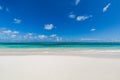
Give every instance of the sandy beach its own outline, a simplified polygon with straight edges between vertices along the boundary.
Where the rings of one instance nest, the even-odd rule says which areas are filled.
[[[0,49],[0,80],[120,80],[120,50],[96,50],[72,49]]]

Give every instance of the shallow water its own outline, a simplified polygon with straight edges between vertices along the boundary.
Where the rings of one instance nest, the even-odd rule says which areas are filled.
[[[120,43],[118,42],[43,42],[35,43],[31,42],[33,43],[0,43],[0,48],[78,48],[85,49],[83,48],[87,49],[85,48],[90,49],[88,48],[93,49],[109,49],[107,48],[112,49],[120,49]]]

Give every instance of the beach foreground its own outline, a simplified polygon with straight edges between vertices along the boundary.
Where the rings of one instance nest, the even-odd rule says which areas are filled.
[[[120,54],[119,50],[93,50],[67,49],[0,49],[0,80],[120,80]]]

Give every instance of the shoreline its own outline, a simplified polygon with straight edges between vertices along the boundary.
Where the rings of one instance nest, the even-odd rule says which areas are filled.
[[[120,80],[120,52],[115,50],[100,50],[76,49],[52,49],[48,48],[50,49],[0,49],[0,80]]]
[[[55,55],[70,56],[77,56],[92,57],[107,58],[120,58],[120,49],[86,49],[72,48],[63,48],[65,49],[57,48],[23,48],[25,49],[17,48],[3,48],[5,49],[0,49],[0,56],[22,56],[37,55]]]

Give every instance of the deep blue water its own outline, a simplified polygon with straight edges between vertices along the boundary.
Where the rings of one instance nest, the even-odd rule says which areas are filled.
[[[39,42],[35,43],[31,42],[33,43],[0,43],[0,48],[97,48],[97,49],[101,48],[99,49],[104,48],[108,48],[106,49],[111,48],[120,49],[120,42]]]

